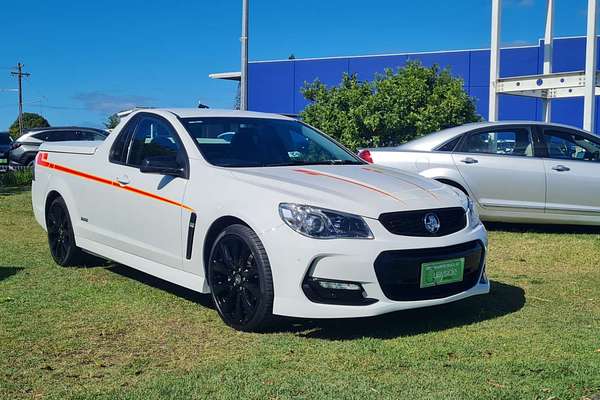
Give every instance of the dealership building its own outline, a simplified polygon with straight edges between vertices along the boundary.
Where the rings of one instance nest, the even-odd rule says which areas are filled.
[[[442,68],[449,68],[452,74],[463,79],[465,89],[474,99],[477,111],[484,119],[488,119],[488,111],[490,76],[490,49],[471,49],[463,50],[321,58],[263,61],[250,62],[248,69],[248,110],[293,115],[299,114],[308,103],[300,91],[304,84],[318,79],[328,86],[338,85],[344,73],[355,74],[362,80],[372,80],[377,73],[383,73],[387,68],[396,69],[411,61],[419,61],[426,66],[438,65]],[[522,76],[541,75],[543,70],[544,43],[541,39],[537,45],[501,48],[499,77],[504,78]],[[586,37],[564,37],[553,39],[553,73],[584,71],[586,54]],[[498,120],[543,120],[542,100],[538,98],[499,94]],[[582,127],[584,101],[583,97],[557,98],[552,101],[552,121]],[[240,73],[212,73],[211,78],[219,79],[240,80]],[[600,131],[598,118],[596,114],[596,132]],[[596,95],[596,109],[600,105]]]

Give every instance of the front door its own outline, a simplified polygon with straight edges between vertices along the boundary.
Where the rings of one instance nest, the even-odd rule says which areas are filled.
[[[140,168],[144,160],[156,157],[171,157],[177,160],[183,169],[187,168],[187,157],[182,144],[175,130],[168,121],[154,115],[138,114],[137,122],[124,145],[121,158],[112,163],[110,172],[114,175],[109,178],[118,184],[106,200],[113,209],[111,213],[112,221],[106,221],[110,226],[109,231],[117,232],[120,239],[116,245],[123,251],[158,263],[176,268],[181,268],[183,252],[182,219],[189,220],[190,210],[182,203],[188,179],[155,173],[142,173]],[[114,145],[119,145],[118,137]]]
[[[566,129],[552,127],[544,128],[543,135],[549,158],[544,159],[547,177],[547,203],[546,208],[548,213],[573,213],[600,218],[600,140],[589,135]]]
[[[453,153],[453,161],[476,199],[482,207],[502,211],[511,211],[544,212],[546,187],[544,164],[543,159],[534,157],[534,136],[530,127],[526,126],[510,127],[506,126],[482,129],[467,133],[461,142],[457,152]]]

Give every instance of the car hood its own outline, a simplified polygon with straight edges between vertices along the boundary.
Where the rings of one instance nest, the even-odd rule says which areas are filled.
[[[248,168],[233,170],[233,176],[243,182],[278,192],[280,201],[306,204],[355,214],[376,219],[381,213],[399,211],[441,208],[463,206],[464,199],[453,189],[436,181],[424,178],[418,175],[394,169],[371,165],[320,166]]]

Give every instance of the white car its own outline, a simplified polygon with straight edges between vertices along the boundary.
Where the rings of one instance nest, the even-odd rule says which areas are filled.
[[[494,123],[486,122],[469,124],[436,132],[397,147],[366,149],[358,153],[362,158],[379,165],[397,168],[420,174],[458,188],[470,196],[476,203],[482,220],[509,222],[600,225],[600,137],[569,126],[531,121],[503,121]]]
[[[472,204],[462,192],[417,175],[369,165],[328,137],[301,122],[283,116],[248,112],[189,109],[151,109],[131,112],[104,142],[69,142],[44,144],[36,160],[32,193],[35,218],[47,231],[52,256],[59,265],[76,265],[84,251],[118,262],[195,291],[212,294],[218,312],[226,323],[239,330],[262,330],[276,315],[315,318],[336,318],[372,316],[393,311],[442,304],[489,292],[490,285],[484,271],[488,237]]]

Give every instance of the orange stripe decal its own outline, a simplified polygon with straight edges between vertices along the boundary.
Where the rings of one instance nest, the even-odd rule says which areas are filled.
[[[360,182],[338,176],[318,171],[306,169],[295,169],[294,171],[309,175],[316,176],[322,176],[352,184],[359,186],[378,193],[391,198],[402,203],[406,203],[405,202],[391,194],[374,187],[365,184]]]
[[[165,198],[143,190],[128,186],[124,186],[117,182],[90,174],[72,169],[58,164],[52,163],[48,161],[48,152],[39,152],[36,158],[36,164],[40,166],[55,170],[100,183],[121,189],[143,196],[150,198],[176,206],[180,207],[194,213],[193,209],[181,203]]]
[[[400,178],[396,176],[385,173],[385,172],[375,168],[371,167],[362,167],[362,169],[371,172],[373,172],[385,175],[401,181],[405,183],[411,184],[424,191],[431,196],[437,200],[439,200],[439,198],[436,194],[425,188],[413,182]]]

